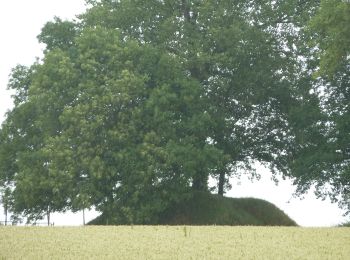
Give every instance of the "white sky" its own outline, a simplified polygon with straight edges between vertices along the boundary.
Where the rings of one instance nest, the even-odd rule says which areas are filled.
[[[12,103],[9,91],[6,90],[8,78],[12,68],[18,64],[29,65],[35,61],[35,57],[42,57],[42,52],[43,46],[40,46],[36,38],[44,24],[48,21],[53,20],[53,16],[58,16],[64,19],[73,19],[77,14],[82,13],[85,9],[84,0],[0,0],[0,33],[1,37],[0,46],[0,122],[2,122],[6,111],[12,107]],[[262,180],[252,183],[246,178],[242,178],[237,186],[237,180],[232,179],[233,189],[226,195],[233,197],[254,197],[267,200],[279,207],[300,225],[305,226],[332,226],[346,221],[342,215],[343,211],[338,208],[336,204],[332,204],[328,201],[317,200],[313,194],[306,195],[304,200],[292,198],[292,194],[294,189],[290,181],[281,181],[279,185],[275,186],[268,171],[263,168],[259,170],[262,175]],[[54,214],[51,219],[57,225],[82,225],[82,213],[77,214],[67,213],[65,214]],[[92,211],[86,214],[86,220],[88,221],[95,217],[98,213]],[[1,209],[0,214],[0,220],[5,219]]]

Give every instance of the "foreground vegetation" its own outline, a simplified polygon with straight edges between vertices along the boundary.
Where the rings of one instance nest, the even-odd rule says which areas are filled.
[[[237,259],[346,259],[350,254],[350,233],[348,228],[307,228],[285,227],[229,227],[207,226],[127,226],[101,227],[93,226],[89,227],[64,227],[60,228],[26,227],[0,227],[0,259],[86,259],[229,259],[233,257]]]
[[[232,225],[277,226],[297,226],[296,222],[291,219],[281,210],[274,205],[264,200],[252,198],[233,198],[225,197],[204,192],[196,192],[188,199],[172,205],[158,216],[157,221],[151,224],[172,225]],[[127,223],[120,213],[116,212],[110,216],[103,214],[89,223],[93,225],[122,225]]]

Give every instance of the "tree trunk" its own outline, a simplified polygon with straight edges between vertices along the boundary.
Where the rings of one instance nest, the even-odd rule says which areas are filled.
[[[85,209],[83,207],[83,226],[85,226]]]
[[[47,213],[47,223],[49,227],[50,225],[50,209],[48,206]]]
[[[10,193],[10,189],[8,188],[6,188],[0,199],[1,199],[1,200],[3,204],[5,219],[5,226],[7,225],[8,219],[9,200]]]
[[[5,221],[5,226],[7,226],[8,212],[8,207],[6,202],[5,201],[4,207]]]
[[[193,177],[193,181],[192,186],[193,190],[200,191],[208,191],[208,177],[204,174],[198,173]]]
[[[222,195],[224,195],[224,191],[225,177],[225,171],[223,170],[221,170],[219,174],[218,190],[218,195],[224,196]]]

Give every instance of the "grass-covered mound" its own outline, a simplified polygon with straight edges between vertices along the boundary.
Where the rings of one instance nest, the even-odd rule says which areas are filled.
[[[161,224],[211,225],[257,225],[280,226],[294,226],[298,225],[282,211],[274,205],[264,200],[252,198],[229,198],[207,193],[196,193],[192,198],[171,208],[165,212],[161,219]]]
[[[297,226],[296,222],[291,219],[282,211],[274,205],[264,200],[252,198],[229,198],[203,192],[196,192],[190,199],[174,205],[160,215],[158,223],[153,223],[151,224],[172,225],[246,225],[269,226]],[[89,223],[95,225],[105,225],[111,223],[103,214]],[[112,224],[122,224],[124,223],[114,223]]]

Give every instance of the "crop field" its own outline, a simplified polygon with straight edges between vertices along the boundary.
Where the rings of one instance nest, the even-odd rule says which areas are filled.
[[[90,226],[88,227],[0,227],[0,259],[350,259],[350,228],[309,228],[287,227],[240,227],[218,226],[108,226]]]

